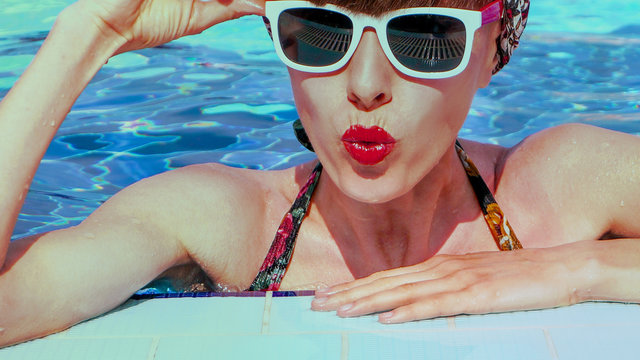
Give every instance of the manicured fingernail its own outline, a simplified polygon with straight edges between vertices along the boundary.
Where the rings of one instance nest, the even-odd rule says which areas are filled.
[[[392,323],[393,313],[392,311],[388,312],[387,312],[379,314],[379,322],[388,324]]]

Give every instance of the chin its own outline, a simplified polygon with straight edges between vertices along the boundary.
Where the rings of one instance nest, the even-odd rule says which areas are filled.
[[[354,200],[364,203],[371,204],[383,204],[403,196],[411,190],[411,186],[406,183],[406,177],[398,178],[388,174],[381,176],[370,177],[362,176],[358,173],[353,173],[338,184],[343,193]]]

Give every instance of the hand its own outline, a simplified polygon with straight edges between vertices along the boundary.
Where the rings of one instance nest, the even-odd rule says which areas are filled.
[[[590,241],[542,249],[526,249],[509,252],[487,252],[462,255],[439,255],[417,265],[380,272],[365,278],[318,291],[312,305],[312,310],[329,311],[337,310],[337,314],[342,317],[351,317],[381,312],[378,320],[383,323],[394,323],[461,314],[474,314],[545,308],[571,304],[583,301],[578,295],[579,284],[586,277],[582,259],[589,259],[576,253],[587,254],[592,248]]]
[[[200,33],[215,24],[245,15],[254,14],[262,15],[265,0],[118,0],[80,0],[75,6],[80,8],[83,15],[95,18],[98,26],[106,32],[112,32],[125,43],[117,52],[122,52],[160,45],[183,36]]]

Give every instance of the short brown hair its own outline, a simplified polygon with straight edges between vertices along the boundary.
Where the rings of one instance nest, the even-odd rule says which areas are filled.
[[[377,16],[389,11],[397,9],[415,7],[446,7],[479,10],[493,0],[310,0],[313,4],[321,6],[329,3],[346,8],[352,11]]]

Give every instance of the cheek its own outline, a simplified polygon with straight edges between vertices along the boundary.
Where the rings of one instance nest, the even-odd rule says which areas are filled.
[[[292,88],[298,113],[302,120],[322,118],[328,116],[330,109],[335,109],[339,103],[337,95],[341,88],[335,79],[327,76],[315,76],[289,69]]]
[[[407,135],[419,138],[430,138],[434,136],[440,137],[446,134],[455,137],[465,120],[475,92],[470,86],[471,81],[463,73],[454,79],[432,80],[427,81],[423,84],[416,84],[411,88],[407,89],[403,97],[396,98],[403,105],[396,109],[396,113],[402,113],[408,121]]]
[[[344,92],[344,88],[335,77],[311,75],[293,70],[290,70],[291,83],[298,114],[318,157],[325,161],[336,161],[336,153],[341,149],[340,136],[340,114],[344,115],[346,112],[344,108],[344,99],[346,95],[339,97],[340,91]]]

